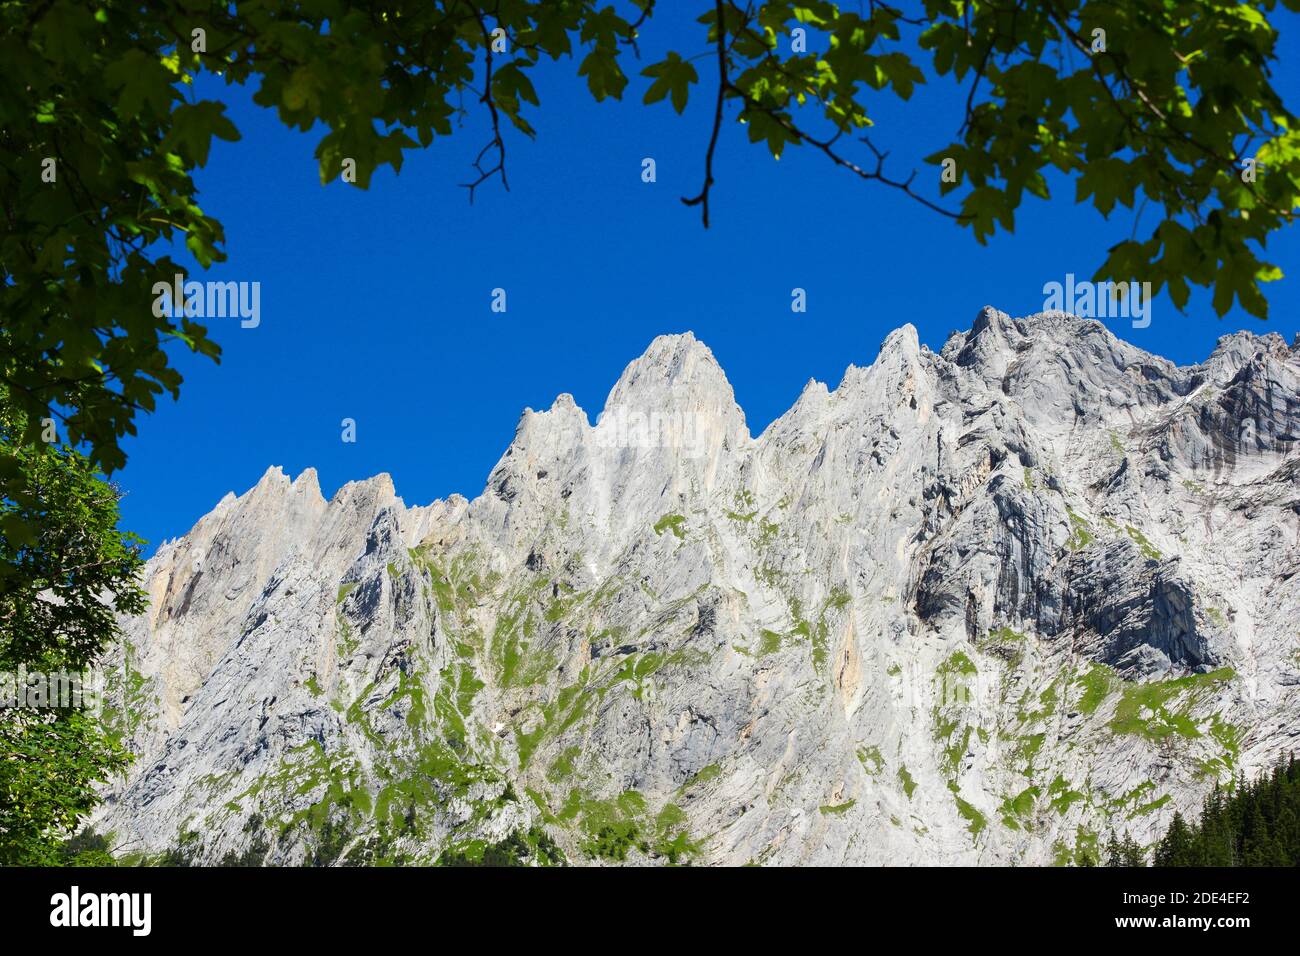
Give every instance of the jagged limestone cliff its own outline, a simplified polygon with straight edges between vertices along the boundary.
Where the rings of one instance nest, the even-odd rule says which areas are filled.
[[[228,496],[184,538],[165,544],[146,568],[151,610],[127,623],[129,642],[114,658],[116,723],[140,757],[96,821],[140,852],[180,845],[199,862],[247,852],[273,863],[435,860],[444,850],[473,856],[513,835],[521,853],[588,861],[811,864],[1069,863],[1113,831],[1150,841],[1176,809],[1192,811],[1215,781],[1263,767],[1300,742],[1300,349],[1275,336],[1227,335],[1206,363],[1182,369],[1115,339],[1101,324],[1053,312],[1015,320],[990,308],[935,355],[908,325],[890,335],[870,368],[850,367],[836,390],[811,381],[788,412],[754,438],[712,353],[690,334],[660,337],[622,374],[597,425],[564,394],[546,412],[527,411],[481,496],[406,508],[386,476],[347,485],[326,503],[311,470],[291,481],[274,467],[243,497]]]

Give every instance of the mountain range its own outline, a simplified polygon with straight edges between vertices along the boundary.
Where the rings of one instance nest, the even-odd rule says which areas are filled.
[[[108,656],[110,725],[137,757],[126,779],[110,783],[95,824],[129,851],[190,861],[288,864],[477,862],[776,865],[1072,864],[1086,861],[1112,833],[1150,844],[1178,811],[1193,815],[1213,786],[1262,769],[1300,746],[1300,345],[1244,332],[1225,336],[1205,363],[1182,368],[1117,339],[1101,323],[1053,311],[1016,320],[990,307],[933,353],[908,324],[889,334],[869,368],[849,367],[836,388],[811,380],[788,411],[754,437],[712,352],[690,333],[660,336],[622,373],[596,423],[565,394],[546,411],[526,410],[480,496],[407,507],[386,475],[346,485],[326,501],[312,469],[292,478],[272,467],[249,492],[228,495],[184,537],[165,543],[145,567],[148,612],[122,622],[128,638]]]

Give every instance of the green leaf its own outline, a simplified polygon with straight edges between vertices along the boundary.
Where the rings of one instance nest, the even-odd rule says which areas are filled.
[[[763,110],[749,108],[742,113],[741,120],[748,123],[748,133],[750,142],[766,141],[770,152],[775,159],[779,160],[786,144],[800,145],[799,136],[779,120],[784,114],[771,115]]]
[[[229,142],[237,141],[241,138],[238,130],[225,114],[225,104],[210,100],[205,100],[192,104],[184,104],[176,108],[172,115],[172,128],[162,147],[182,154],[195,166],[202,167],[206,165],[213,136]]]
[[[619,99],[628,81],[617,61],[614,51],[597,48],[586,55],[580,64],[578,75],[586,77],[589,90],[598,102],[608,97]]]
[[[679,115],[683,112],[687,103],[690,84],[698,82],[698,75],[693,64],[684,60],[675,52],[669,52],[665,59],[642,70],[642,76],[653,77],[654,81],[646,91],[643,102],[649,104],[660,101],[670,94],[673,107]]]

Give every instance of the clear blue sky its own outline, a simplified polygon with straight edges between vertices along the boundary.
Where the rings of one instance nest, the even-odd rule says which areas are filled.
[[[1044,282],[1092,275],[1110,245],[1130,235],[1133,213],[1120,208],[1109,220],[1073,202],[1073,183],[1055,182],[1051,202],[1028,199],[1017,215],[1017,232],[980,247],[968,232],[887,188],[858,181],[809,149],[789,149],[778,164],[735,123],[725,124],[716,159],[712,228],[678,200],[699,191],[712,104],[709,69],[682,118],[665,104],[640,105],[647,80],[634,77],[623,102],[594,103],[565,60],[538,79],[537,140],[508,134],[510,193],[489,182],[471,207],[461,187],[486,133],[480,121],[409,156],[399,177],[384,169],[365,192],[340,183],[321,187],[312,150],[323,131],[292,132],[240,90],[202,81],[198,92],[226,100],[243,141],[214,144],[209,165],[197,175],[203,207],[225,224],[230,260],[190,278],[261,281],[261,325],[247,330],[228,318],[208,323],[225,352],[220,365],[176,352],[185,379],[180,400],[143,419],[122,473],[124,525],[156,544],[185,532],[228,491],[244,492],[273,464],[294,475],[315,466],[327,496],[347,481],[389,471],[407,504],[422,504],[455,492],[474,498],[509,442],[523,407],[546,408],[567,390],[594,420],[619,373],[659,334],[691,330],[715,351],[755,434],[791,405],[810,376],[836,386],[848,364],[869,365],[889,330],[910,321],[934,350],[988,303],[1017,316],[1041,310]],[[1219,321],[1201,291],[1181,316],[1163,293],[1155,302],[1150,328],[1134,330],[1125,319],[1108,323],[1119,337],[1182,364],[1203,360],[1219,336],[1240,329],[1281,332],[1289,342],[1300,329],[1300,231],[1293,229],[1270,245],[1269,255],[1289,276],[1268,288],[1272,318],[1265,324],[1237,311]],[[890,171],[936,176],[919,158],[953,140],[965,94],[938,80],[902,106],[885,94],[876,99],[877,144],[892,150]],[[652,62],[659,47],[704,50],[702,28],[666,12],[647,28],[642,59]],[[1278,12],[1283,47],[1276,88],[1300,90],[1300,18]],[[795,286],[808,290],[808,313],[792,314],[789,295]],[[509,312],[490,312],[492,288],[507,289]],[[357,443],[339,440],[345,416],[357,420]],[[657,161],[658,183],[641,182],[641,160]]]

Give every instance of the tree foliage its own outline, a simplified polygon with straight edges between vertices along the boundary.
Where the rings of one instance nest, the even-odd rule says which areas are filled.
[[[1122,841],[1113,833],[1105,849],[1105,865],[1109,867],[1139,867],[1146,866],[1145,851],[1127,832]]]
[[[1217,787],[1206,797],[1199,823],[1190,824],[1177,813],[1165,835],[1154,848],[1154,865],[1173,867],[1206,866],[1300,866],[1300,761],[1293,755],[1251,783],[1241,776],[1229,792]]]
[[[351,168],[361,189],[382,164],[400,171],[404,152],[453,133],[468,110],[483,109],[492,130],[466,185],[471,193],[491,178],[507,184],[507,138],[536,133],[538,69],[567,59],[595,99],[621,98],[637,74],[647,103],[668,102],[679,113],[702,92],[712,105],[702,191],[683,200],[709,219],[720,127],[734,119],[776,158],[791,147],[813,148],[850,176],[900,191],[985,240],[1012,228],[1024,195],[1048,198],[1052,172],[1074,180],[1075,198],[1108,216],[1122,205],[1139,213],[1131,238],[1111,247],[1095,278],[1150,280],[1183,307],[1192,285],[1210,287],[1220,315],[1236,301],[1255,316],[1268,314],[1261,286],[1282,273],[1260,256],[1270,235],[1293,219],[1300,199],[1300,135],[1270,76],[1276,55],[1275,0],[1046,0],[923,0],[905,5],[788,0],[657,4],[652,0],[393,0],[381,5],[343,0],[241,0],[236,3],[41,0],[0,3],[0,188],[6,225],[0,243],[0,378],[31,421],[62,414],[72,444],[87,441],[94,461],[110,472],[124,462],[119,442],[163,394],[176,395],[182,381],[166,351],[176,344],[217,359],[219,351],[201,324],[154,314],[153,285],[184,271],[158,250],[180,237],[202,267],[224,258],[222,224],[199,205],[192,173],[208,161],[212,139],[239,139],[221,101],[196,98],[192,79],[205,71],[231,84],[254,84],[253,99],[299,130],[323,129],[315,151],[323,183]],[[878,95],[910,99],[918,84],[944,80],[966,110],[950,144],[934,143],[929,162],[956,161],[954,181],[888,171],[888,152],[869,138]],[[698,23],[700,49],[675,50],[642,67],[638,40],[653,27],[685,17]],[[1257,163],[1254,179],[1242,175],[1246,160]],[[0,462],[0,484],[13,469]]]
[[[118,496],[86,458],[67,447],[24,446],[25,421],[0,392],[0,444],[17,466],[9,497],[0,502],[0,634],[0,672],[80,672],[119,634],[114,615],[140,613],[145,600],[136,580],[141,562],[136,538],[117,531]],[[96,803],[94,785],[125,767],[126,755],[90,709],[0,706],[0,864],[58,862],[60,841]]]
[[[503,867],[540,866],[565,866],[567,862],[561,849],[542,828],[535,826],[526,831],[519,830],[513,831],[503,840],[470,848],[449,848],[439,855],[435,865],[446,867]]]

